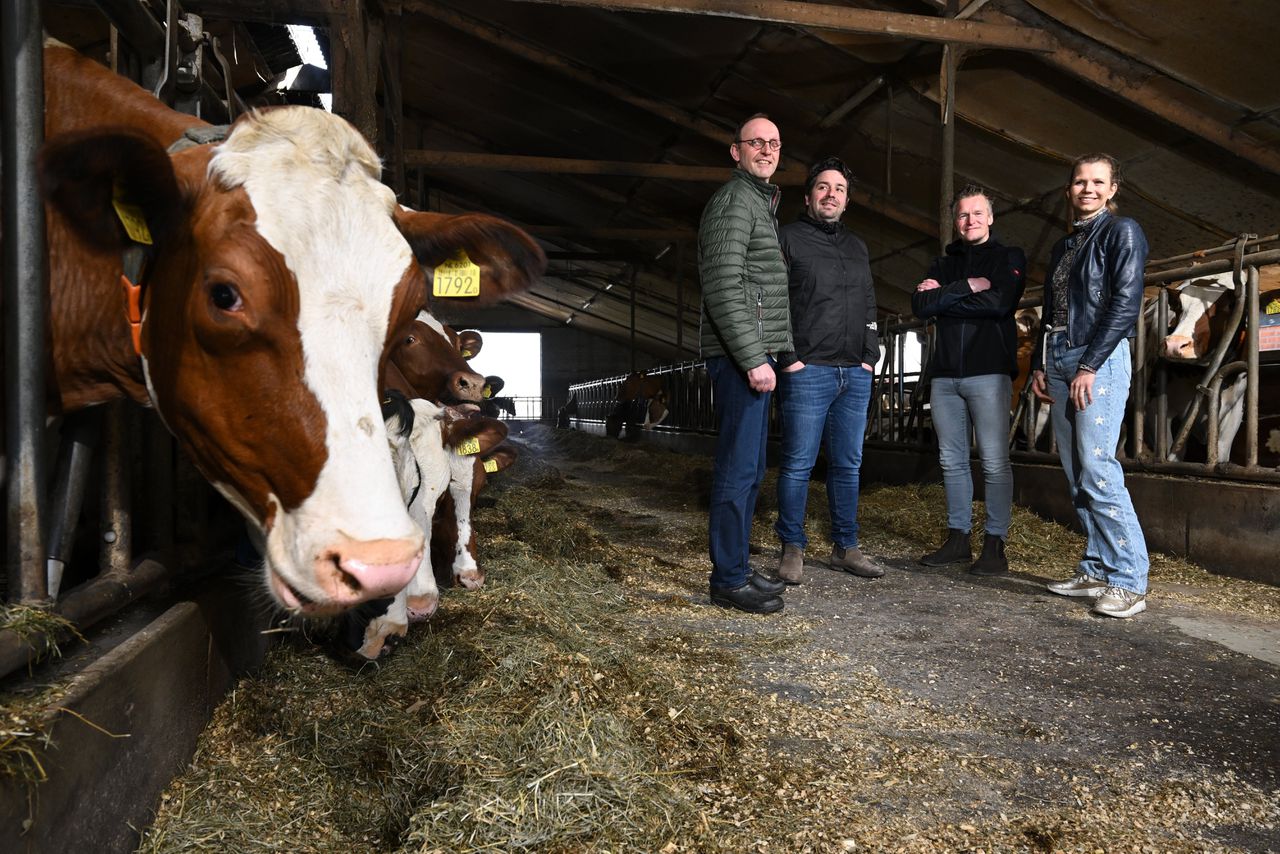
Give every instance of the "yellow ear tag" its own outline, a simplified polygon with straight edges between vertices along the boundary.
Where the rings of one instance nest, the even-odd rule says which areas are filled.
[[[433,296],[446,298],[477,297],[480,292],[480,267],[471,261],[464,250],[460,250],[457,256],[435,267],[433,279]]]
[[[490,386],[486,385],[482,391],[482,397],[486,399],[490,398],[492,395],[492,390]]]
[[[474,354],[469,350],[463,349],[461,353],[462,358],[467,359],[472,358]]]
[[[498,461],[495,459],[488,459],[483,461],[483,467],[486,472],[491,473],[496,473],[499,469]]]
[[[153,240],[141,208],[124,200],[121,188],[117,185],[113,190],[113,206],[130,239],[138,244],[153,245]]]
[[[1277,298],[1268,303],[1265,308],[1263,313],[1269,315],[1280,314],[1280,298]]]
[[[472,437],[461,442],[456,448],[457,453],[461,455],[473,455],[479,453],[481,449],[479,438]]]

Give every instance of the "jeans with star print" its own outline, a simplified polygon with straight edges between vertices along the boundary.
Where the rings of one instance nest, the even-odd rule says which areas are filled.
[[[1067,477],[1072,500],[1088,541],[1078,569],[1090,577],[1137,594],[1146,594],[1149,565],[1146,544],[1116,454],[1131,378],[1129,341],[1123,340],[1098,370],[1093,387],[1093,402],[1082,411],[1076,411],[1069,398],[1068,385],[1076,374],[1086,346],[1069,347],[1064,333],[1053,333],[1049,338],[1046,353],[1046,377],[1049,396],[1053,398],[1051,417],[1063,469]]]

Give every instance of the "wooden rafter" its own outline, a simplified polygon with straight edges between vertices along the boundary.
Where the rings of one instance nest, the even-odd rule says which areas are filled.
[[[726,142],[732,130],[701,119],[686,111],[657,100],[638,95],[630,89],[548,50],[503,32],[488,24],[422,0],[407,0],[403,9],[428,15],[476,38],[612,96],[716,142]],[[940,225],[921,212],[902,204],[891,197],[856,186],[850,188],[849,202],[924,234],[936,234]],[[780,174],[775,180],[787,184],[791,179]],[[855,105],[849,104],[836,112],[846,112]],[[654,175],[630,175],[634,177],[666,177]]]
[[[722,182],[728,178],[732,167],[688,166],[659,163],[606,161],[458,152],[411,150],[405,152],[406,164],[431,168],[475,169],[566,174],[614,175],[684,181]],[[936,234],[937,222],[923,213],[914,211],[885,197],[860,188],[850,188],[849,201],[885,216],[922,233]],[[782,186],[795,186],[804,184],[805,175],[795,170],[775,173],[774,182]]]
[[[1154,82],[1168,78],[1135,61],[1059,25],[1054,25],[1030,7],[1017,10],[1017,17],[988,10],[983,15],[985,20],[1017,24],[1027,20],[1043,21],[1046,29],[1052,25],[1057,48],[1041,55],[1042,61],[1118,98],[1140,108],[1265,170],[1280,175],[1280,149],[1259,141],[1175,98],[1170,97]]]
[[[619,10],[718,16],[854,33],[871,34],[991,48],[1034,51],[1051,51],[1057,46],[1051,38],[1039,30],[1019,25],[1006,25],[784,0],[521,0],[529,2]]]

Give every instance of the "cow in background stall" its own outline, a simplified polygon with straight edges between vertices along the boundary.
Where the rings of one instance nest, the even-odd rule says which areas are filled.
[[[1018,374],[1013,381],[1011,399],[1014,406],[1012,431],[1015,437],[1021,436],[1027,450],[1037,449],[1049,426],[1050,407],[1031,394],[1029,387],[1031,371],[1031,359],[1041,330],[1040,323],[1041,307],[1031,307],[1018,310],[1015,314],[1017,334],[1017,364]],[[1024,414],[1028,406],[1031,410],[1031,432],[1027,434]]]
[[[1244,360],[1247,346],[1243,331],[1230,326],[1238,297],[1232,272],[1183,281],[1169,288],[1171,309],[1177,309],[1177,321],[1172,331],[1161,340],[1160,355],[1170,366],[1166,387],[1169,436],[1175,436],[1182,426],[1179,422],[1194,399],[1212,353],[1226,336],[1236,336],[1221,364]],[[1241,463],[1245,462],[1245,442],[1239,431],[1245,420],[1246,373],[1241,372],[1221,385],[1218,416],[1217,460]],[[1280,365],[1263,363],[1259,371],[1259,463],[1270,468],[1280,464]],[[1280,267],[1261,268],[1259,276],[1260,314],[1280,314]],[[1202,446],[1208,441],[1208,406],[1202,401],[1191,436]],[[1185,448],[1175,459],[1198,458],[1204,451]],[[1154,400],[1148,404],[1148,419],[1156,429]]]
[[[617,405],[613,411],[606,419],[606,435],[616,438],[620,436],[624,425],[628,428],[628,437],[631,437],[631,430],[638,425],[644,429],[651,429],[664,421],[669,413],[666,394],[661,378],[636,371],[625,378],[616,397]]]
[[[545,267],[544,253],[524,231],[493,217],[402,212],[380,179],[381,165],[370,145],[344,120],[320,110],[286,106],[240,117],[221,144],[201,144],[170,154],[165,148],[204,122],[166,108],[143,89],[61,44],[45,45],[46,137],[39,167],[46,199],[50,281],[50,411],[61,414],[122,397],[154,408],[192,462],[247,520],[265,560],[262,583],[275,603],[291,612],[326,615],[403,589],[423,560],[424,535],[406,512],[388,450],[377,380],[387,347],[425,304],[424,276],[462,250],[479,265],[486,300],[526,288]]]

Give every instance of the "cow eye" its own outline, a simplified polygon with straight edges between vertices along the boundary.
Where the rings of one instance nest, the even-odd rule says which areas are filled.
[[[220,282],[212,284],[209,291],[212,304],[217,308],[223,311],[237,311],[243,308],[243,304],[240,294],[236,288],[229,284]]]
[[[416,338],[414,335],[410,335],[405,338],[404,343],[406,345],[411,345],[416,343]]]

